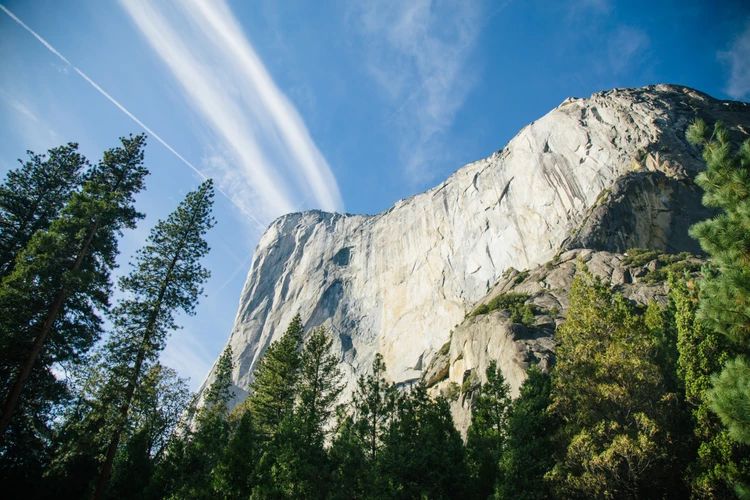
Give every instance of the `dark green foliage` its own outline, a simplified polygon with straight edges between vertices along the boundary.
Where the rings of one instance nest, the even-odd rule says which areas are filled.
[[[468,430],[466,448],[472,487],[471,493],[474,498],[486,498],[491,495],[497,485],[500,471],[498,464],[506,442],[508,421],[511,404],[508,385],[495,361],[491,361],[486,371],[487,382],[482,384],[473,402],[471,424]]]
[[[131,422],[115,460],[111,496],[118,498],[141,498],[149,496],[151,477],[156,462],[163,458],[170,436],[176,427],[190,396],[184,380],[178,378],[174,370],[156,364],[144,375],[142,384],[135,396],[131,413]],[[64,413],[54,436],[53,459],[45,474],[45,486],[48,491],[58,493],[67,498],[89,497],[91,493],[92,481],[99,469],[99,457],[106,447],[111,429],[108,424],[116,410],[111,405],[104,366],[100,361],[78,376],[76,381],[78,398]]]
[[[293,412],[282,420],[281,425],[267,449],[266,459],[272,463],[271,472],[273,479],[273,489],[266,488],[266,492],[272,491],[279,492],[289,498],[323,498],[330,487],[328,458],[324,446],[327,433],[326,425],[333,414],[335,403],[342,389],[341,376],[338,357],[332,352],[332,340],[330,335],[324,328],[317,328],[311,332],[305,343],[300,360],[298,384],[295,390],[296,398]]]
[[[729,436],[737,442],[748,444],[746,439],[750,434],[750,420],[746,413],[750,405],[750,393],[746,385],[750,377],[750,366],[744,358],[750,354],[750,247],[750,140],[746,140],[737,148],[730,140],[728,132],[721,123],[715,123],[712,133],[706,124],[699,120],[688,129],[687,138],[700,148],[707,167],[696,179],[696,183],[704,189],[703,205],[719,210],[719,215],[692,226],[691,233],[710,256],[711,268],[707,270],[700,288],[700,303],[697,316],[709,329],[726,337],[735,357],[714,380],[714,386],[707,398],[729,432]],[[750,495],[750,485],[737,482],[736,487]]]
[[[82,171],[88,166],[88,162],[78,151],[78,144],[70,143],[49,150],[46,155],[26,151],[29,158],[16,169],[8,172],[5,182],[0,187],[0,279],[12,271],[15,257],[27,245],[31,238],[37,231],[48,228],[50,224],[58,215],[75,190],[80,187],[82,180]]]
[[[401,498],[405,499],[420,498],[465,498],[468,477],[461,438],[454,426],[447,401],[440,397],[433,400],[428,396],[424,385],[420,384],[405,392],[401,393],[397,399],[394,418],[389,423],[383,439],[383,447],[377,460],[376,467],[378,478],[375,489],[381,498]]]
[[[740,443],[750,445],[750,366],[745,358],[738,357],[729,361],[724,367],[721,373],[713,378],[713,389],[710,394],[710,406],[721,418],[728,431],[730,437]]]
[[[340,416],[338,428],[333,440],[328,454],[331,468],[331,487],[329,493],[330,498],[342,500],[367,498],[372,492],[371,485],[374,481],[374,473],[371,469],[372,464],[367,458],[361,437],[357,432],[354,420],[351,416]]]
[[[328,332],[323,328],[314,329],[305,343],[302,355],[298,393],[299,400],[296,415],[304,440],[303,446],[322,449],[326,435],[325,426],[333,414],[334,410],[334,404],[338,398],[343,388],[341,380],[342,375],[339,366],[339,358],[332,351],[333,340]]]
[[[118,451],[113,467],[112,480],[109,492],[110,498],[125,499],[138,499],[152,497],[154,488],[154,476],[156,465],[164,456],[169,438],[177,427],[190,397],[190,393],[184,380],[178,378],[174,370],[156,364],[146,373],[134,399],[134,403],[130,413],[131,425],[123,444]]]
[[[677,346],[678,350],[677,373],[684,392],[684,398],[692,418],[691,432],[693,436],[694,460],[688,465],[686,473],[693,497],[731,497],[735,484],[743,477],[750,477],[750,462],[742,456],[750,456],[747,449],[733,442],[715,414],[710,410],[709,395],[712,374],[716,373],[730,357],[729,344],[723,336],[709,329],[696,316],[699,300],[699,283],[690,277],[673,275],[670,279],[670,298],[675,310],[674,320],[677,331]]]
[[[290,417],[293,411],[301,361],[300,350],[302,346],[303,326],[300,316],[296,315],[281,338],[271,344],[259,363],[254,373],[255,378],[251,386],[251,395],[240,407],[237,411],[251,411],[256,429],[266,439],[270,439],[276,434],[285,418]]]
[[[227,347],[217,363],[214,373],[214,379],[206,392],[202,405],[197,411],[194,429],[184,429],[180,436],[176,436],[167,457],[160,476],[162,480],[166,479],[168,488],[163,494],[176,498],[211,499],[217,496],[217,486],[221,485],[231,489],[226,483],[228,478],[226,474],[217,478],[219,465],[227,460],[225,447],[230,435],[230,428],[227,405],[231,397],[230,389],[231,385],[232,357],[231,347]],[[172,475],[168,479],[165,471],[170,471]]]
[[[521,387],[519,396],[513,403],[508,418],[506,443],[500,461],[500,476],[502,480],[497,484],[496,497],[500,499],[513,499],[526,500],[551,498],[553,495],[548,483],[544,479],[544,475],[554,466],[554,456],[551,452],[554,448],[554,440],[559,424],[554,413],[548,410],[551,399],[551,381],[550,376],[539,371],[535,366],[528,370],[528,378]]]
[[[230,436],[223,453],[212,474],[213,488],[219,498],[249,498],[253,487],[257,480],[254,467],[260,456],[260,442],[252,421],[252,413],[245,411],[238,418],[230,419]]]
[[[101,324],[97,311],[108,307],[110,288],[110,272],[115,264],[118,236],[123,229],[132,228],[141,215],[132,207],[135,194],[142,189],[147,170],[142,165],[144,136],[122,138],[122,146],[105,152],[102,160],[87,173],[82,189],[72,195],[59,215],[46,229],[37,230],[17,257],[12,272],[4,277],[0,284],[0,384],[4,404],[0,418],[0,476],[22,477],[20,473],[13,472],[16,450],[28,458],[36,455],[29,450],[40,452],[49,439],[48,423],[53,406],[65,400],[67,389],[52,373],[51,366],[74,366],[98,338]]]
[[[714,218],[698,223],[691,228],[691,234],[698,239],[702,247],[711,257],[712,264],[716,267],[717,273],[706,276],[701,289],[701,302],[699,314],[709,327],[724,335],[747,351],[750,345],[750,266],[748,262],[748,250],[750,243],[750,141],[745,141],[739,149],[735,150],[729,140],[728,133],[721,124],[717,123],[710,138],[704,123],[699,122],[690,129],[690,136],[703,150],[703,155],[708,167],[695,180],[705,191],[703,201],[706,206],[720,209],[721,213]]]
[[[385,367],[379,354],[375,356],[372,375],[360,377],[350,415],[340,414],[338,428],[329,452],[332,484],[329,498],[465,498],[468,477],[462,442],[452,422],[448,402],[440,397],[433,399],[428,396],[426,388],[421,384],[399,393],[393,384],[384,381]]]
[[[495,310],[503,310],[509,313],[511,321],[515,323],[520,323],[529,326],[533,325],[535,319],[535,315],[540,312],[537,307],[532,304],[528,304],[527,300],[531,297],[527,294],[519,293],[505,293],[497,296],[492,299],[486,304],[482,304],[469,314],[475,316],[488,313]]]

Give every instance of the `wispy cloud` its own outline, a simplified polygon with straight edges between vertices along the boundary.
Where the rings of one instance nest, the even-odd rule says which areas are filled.
[[[224,1],[191,0],[155,3],[138,0],[122,0],[123,8],[180,85],[191,108],[203,118],[212,131],[208,168],[235,201],[260,214],[265,219],[303,208],[302,200],[315,207],[327,210],[341,210],[343,206],[336,181],[327,162],[316,146],[298,112],[276,85]]]
[[[746,24],[744,31],[734,40],[729,50],[725,52],[720,52],[718,56],[729,64],[730,74],[726,86],[726,92],[732,97],[737,99],[750,98],[750,19]]]
[[[440,137],[450,126],[476,81],[471,72],[467,71],[467,61],[475,46],[482,24],[480,3],[474,2],[461,2],[442,4],[428,0],[417,0],[410,2],[371,2],[357,10],[354,17],[361,32],[367,40],[367,64],[370,73],[393,106],[392,120],[398,129],[402,144],[402,158],[405,162],[410,180],[417,183],[431,180],[438,173],[429,171],[430,161],[440,157]]]
[[[61,61],[65,64],[64,68],[71,68],[85,81],[117,108],[175,156],[182,163],[204,179],[209,178],[205,173],[182,155],[156,132],[136,116],[119,101],[111,95],[84,72],[76,66],[61,53],[44,38],[25,23],[12,12],[0,3],[0,10],[10,17],[14,22],[20,26],[35,38],[47,49]],[[243,206],[237,203],[219,187],[218,192],[231,200],[236,207],[242,211],[262,230],[265,227],[258,221],[253,212],[245,210]]]

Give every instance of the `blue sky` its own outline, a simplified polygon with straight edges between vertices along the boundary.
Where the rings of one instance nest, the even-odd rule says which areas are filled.
[[[582,97],[603,89],[666,82],[688,85],[720,98],[750,99],[750,9],[744,1],[612,1],[606,0],[540,1],[295,1],[110,1],[0,0],[0,175],[4,175],[28,149],[39,152],[68,141],[75,141],[92,161],[124,135],[150,129],[146,161],[152,173],[137,205],[148,215],[138,229],[123,236],[120,273],[127,270],[128,259],[156,220],[166,216],[203,175],[214,177],[221,191],[214,212],[219,223],[209,236],[212,252],[205,262],[213,274],[195,317],[180,319],[184,328],[173,335],[162,358],[197,386],[226,342],[255,245],[265,225],[284,212],[313,208],[372,214],[435,184],[462,165],[498,150],[521,128],[571,96]]]

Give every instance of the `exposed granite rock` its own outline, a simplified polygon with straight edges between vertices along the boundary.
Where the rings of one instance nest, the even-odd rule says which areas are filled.
[[[453,393],[452,411],[457,427],[464,434],[470,422],[470,411],[473,389],[486,381],[485,372],[491,360],[496,360],[508,383],[513,397],[517,396],[529,366],[536,365],[546,372],[554,363],[554,334],[556,326],[564,320],[568,306],[568,292],[576,272],[579,261],[585,263],[590,272],[610,284],[627,298],[640,305],[645,305],[652,300],[663,304],[667,302],[666,271],[670,268],[696,272],[703,261],[689,254],[661,256],[656,252],[644,252],[628,255],[585,249],[576,249],[564,253],[545,264],[523,273],[512,270],[501,279],[487,296],[478,302],[474,310],[501,295],[515,293],[527,295],[526,303],[536,311],[533,324],[527,325],[512,322],[507,311],[498,309],[485,314],[471,313],[452,333],[447,354],[435,356],[425,372],[425,382],[433,393]],[[473,379],[474,384],[465,384],[467,379]],[[457,394],[454,387],[462,388]]]
[[[502,151],[463,167],[436,188],[398,203],[386,212],[373,216],[331,214],[315,211],[286,215],[273,222],[258,244],[229,341],[235,356],[234,378],[238,400],[251,382],[256,364],[272,340],[278,337],[298,311],[308,327],[325,324],[334,332],[350,391],[358,375],[368,370],[376,351],[383,354],[389,378],[401,384],[419,379],[454,327],[462,322],[467,311],[488,292],[508,268],[529,268],[551,259],[560,249],[583,245],[622,251],[634,245],[673,250],[694,249],[685,232],[691,222],[705,217],[689,181],[702,166],[698,153],[683,140],[686,127],[697,116],[750,130],[750,105],[717,100],[691,89],[666,84],[636,89],[615,89],[583,99],[570,99],[519,132]],[[548,278],[549,287],[556,287],[554,276]],[[513,331],[514,339],[526,334]]]

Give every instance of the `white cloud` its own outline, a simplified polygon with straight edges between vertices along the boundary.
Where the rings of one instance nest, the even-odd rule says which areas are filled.
[[[367,40],[367,63],[369,72],[394,107],[392,119],[398,129],[402,144],[402,154],[411,182],[423,182],[432,179],[437,172],[429,172],[429,162],[439,157],[439,136],[450,127],[457,112],[462,106],[477,77],[466,69],[467,61],[474,48],[481,29],[481,10],[477,2],[462,2],[440,5],[430,0],[416,0],[411,2],[371,2],[355,13],[359,28]]]
[[[750,98],[750,21],[748,21],[743,32],[734,40],[731,47],[728,51],[719,53],[719,57],[724,60],[729,64],[730,74],[726,86],[726,92],[735,99]]]
[[[123,7],[152,48],[166,65],[182,88],[189,104],[208,124],[213,134],[207,167],[236,203],[266,220],[284,213],[301,209],[298,200],[310,199],[315,207],[327,210],[342,210],[343,206],[336,181],[325,159],[316,146],[298,112],[276,85],[226,5],[221,1],[194,0],[152,3],[139,0],[122,0]]]

